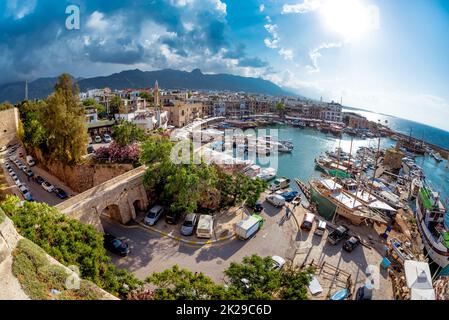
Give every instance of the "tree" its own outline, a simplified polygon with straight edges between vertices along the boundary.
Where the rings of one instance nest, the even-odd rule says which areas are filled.
[[[226,291],[224,287],[215,283],[208,277],[201,273],[193,273],[186,269],[182,269],[177,265],[160,273],[154,273],[145,280],[148,283],[158,287],[154,290],[154,299],[159,300],[221,300],[226,299]]]
[[[83,101],[83,105],[86,107],[90,107],[94,108],[97,112],[98,117],[102,119],[107,117],[107,111],[105,106],[99,103],[94,99],[93,98],[89,98]]]
[[[242,299],[247,299],[264,300],[269,299],[298,300],[307,300],[307,287],[311,280],[311,276],[314,272],[314,268],[309,268],[302,270],[298,268],[289,268],[285,266],[280,270],[273,269],[273,262],[271,257],[267,257],[263,258],[257,255],[253,255],[250,257],[245,257],[242,263],[238,263],[232,262],[229,268],[224,271],[230,284],[229,289],[235,297],[239,297]]]
[[[149,92],[144,92],[144,91],[139,93],[139,97],[147,101],[148,102],[153,102],[153,95]]]
[[[54,161],[56,160],[69,165],[79,162],[86,151],[88,138],[86,129],[84,108],[80,102],[78,94],[79,90],[68,74],[62,74],[59,78],[55,86],[55,92],[47,98],[47,106],[40,111],[40,122],[45,126],[48,154],[48,158]]]
[[[5,103],[1,103],[0,106],[0,111],[6,110],[14,108],[14,105],[9,102],[3,102]]]
[[[261,193],[267,188],[267,183],[260,179],[252,179],[245,175],[239,172],[236,176],[233,176],[223,172],[222,171],[219,175],[220,182],[219,180],[218,186],[221,192],[222,196],[222,205],[234,205],[242,202],[246,200],[246,204],[251,207],[253,207],[259,198]]]
[[[284,116],[285,112],[285,106],[283,102],[278,102],[276,105],[276,110],[282,118]]]
[[[263,300],[268,300],[272,299],[276,293],[280,291],[282,280],[282,273],[278,270],[273,270],[273,260],[269,257],[263,258],[257,255],[253,255],[250,257],[245,257],[242,263],[238,263],[232,262],[228,269],[225,270],[225,274],[230,282],[229,286],[242,294],[244,299]]]
[[[128,121],[122,121],[113,128],[114,139],[118,146],[124,147],[133,143],[143,141],[145,138],[145,134],[143,130],[137,127],[137,125],[132,123]]]
[[[91,226],[69,218],[65,215],[60,213],[54,208],[44,203],[26,202],[21,206],[18,197],[8,197],[0,206],[13,221],[19,233],[39,246],[51,256],[66,266],[74,265],[79,267],[81,277],[91,281],[112,294],[125,298],[131,290],[140,289],[141,282],[125,270],[118,270],[107,255],[103,245],[103,236]]]
[[[124,103],[120,96],[114,96],[110,102],[110,114],[114,115],[115,114],[123,114],[127,113],[127,111],[124,105]]]

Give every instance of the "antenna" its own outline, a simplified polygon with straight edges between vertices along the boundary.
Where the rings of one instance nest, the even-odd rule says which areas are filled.
[[[28,98],[28,82],[26,79],[25,84],[25,99],[27,102]]]

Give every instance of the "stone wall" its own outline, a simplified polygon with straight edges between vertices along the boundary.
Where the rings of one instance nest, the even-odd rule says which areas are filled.
[[[12,141],[16,140],[18,127],[18,122],[19,116],[17,108],[13,108],[1,111],[0,112],[0,147],[5,146],[12,142]]]
[[[80,193],[90,189],[116,177],[133,169],[132,164],[97,164],[89,163],[72,166],[63,165],[57,162],[51,163],[46,163],[43,161],[43,157],[36,152],[35,155],[39,163],[41,163],[48,172],[55,176],[74,191]]]

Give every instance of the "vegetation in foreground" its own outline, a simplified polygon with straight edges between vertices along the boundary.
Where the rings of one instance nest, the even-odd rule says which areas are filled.
[[[45,251],[35,244],[27,239],[21,239],[13,253],[13,259],[12,270],[14,275],[19,281],[23,289],[27,296],[34,300],[96,300],[102,297],[98,289],[90,281],[81,280],[79,289],[68,289],[65,284],[69,274],[63,267],[51,263],[45,253]]]
[[[28,202],[21,203],[17,197],[9,196],[0,206],[14,223],[17,230],[22,236],[30,240],[39,246],[48,254],[66,266],[74,265],[79,268],[81,278],[91,281],[108,292],[121,298],[125,298],[130,291],[139,288],[141,282],[126,270],[118,269],[106,254],[103,244],[103,236],[91,226],[69,218],[59,212],[54,208],[44,203]]]
[[[310,268],[303,270],[293,268],[273,269],[273,262],[270,257],[263,258],[257,255],[253,255],[244,258],[242,263],[232,263],[228,269],[224,272],[226,276],[226,285],[218,284],[202,273],[193,273],[176,265],[171,268],[159,273],[154,273],[144,281],[154,289],[130,293],[129,299],[146,300],[245,300],[270,300],[274,299],[295,300],[307,300],[307,288],[314,270]]]

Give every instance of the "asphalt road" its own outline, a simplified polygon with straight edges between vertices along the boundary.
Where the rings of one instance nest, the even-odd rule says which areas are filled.
[[[103,217],[102,221],[105,231],[127,240],[131,250],[130,254],[123,258],[111,254],[112,259],[118,267],[127,269],[135,274],[138,278],[143,279],[153,272],[160,272],[177,264],[194,272],[202,272],[216,281],[223,281],[223,271],[233,262],[241,262],[243,257],[253,254],[264,256],[278,255],[288,259],[293,259],[295,250],[296,227],[292,217],[286,221],[284,212],[274,208],[270,204],[265,204],[266,209],[261,215],[266,219],[264,227],[252,238],[246,241],[237,239],[230,240],[216,245],[198,246],[187,245],[168,238],[162,237],[158,234],[145,229],[137,228],[127,228]]]
[[[23,199],[21,192],[16,186],[5,167],[5,161],[8,161],[9,163],[21,182],[27,186],[34,200],[38,202],[43,202],[48,204],[54,206],[64,201],[64,200],[57,197],[55,193],[51,192],[47,192],[41,185],[35,182],[33,178],[29,178],[25,173],[16,166],[14,162],[10,161],[6,151],[2,153],[3,160],[1,166],[4,171],[5,177],[9,185],[13,187],[13,192]],[[29,168],[34,172],[35,176],[39,175],[52,184],[56,187],[60,187],[70,195],[76,194],[70,190],[67,186],[63,185],[58,179],[52,176],[48,173],[41,169],[36,167]],[[20,147],[14,155],[24,164],[26,164],[25,159],[18,157],[19,152],[24,152]]]

